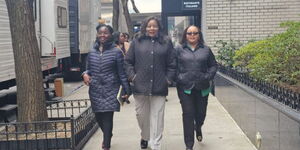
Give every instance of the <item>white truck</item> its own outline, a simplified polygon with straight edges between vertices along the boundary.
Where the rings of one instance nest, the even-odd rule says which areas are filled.
[[[66,78],[71,77],[75,77],[79,78],[81,73],[85,67],[85,61],[87,54],[94,42],[96,33],[95,29],[98,24],[97,20],[100,15],[100,6],[101,4],[99,0],[33,0],[33,8],[35,23],[35,29],[41,55],[42,68],[44,77],[50,74],[53,74],[59,72],[64,74]],[[5,0],[0,0],[0,90],[8,88],[15,85],[15,72],[13,51],[8,14]]]

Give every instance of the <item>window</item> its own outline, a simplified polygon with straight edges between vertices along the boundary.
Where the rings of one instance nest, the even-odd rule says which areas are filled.
[[[67,28],[67,12],[66,8],[59,6],[57,8],[57,19],[58,27],[61,28]]]
[[[33,14],[33,17],[34,21],[37,21],[37,11],[36,0],[29,0],[30,7]]]
[[[32,2],[33,6],[33,11],[34,21],[38,20],[37,19],[37,13],[36,0],[33,0],[33,4]]]

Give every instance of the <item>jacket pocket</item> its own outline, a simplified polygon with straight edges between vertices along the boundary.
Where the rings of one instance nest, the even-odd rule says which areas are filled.
[[[187,72],[183,73],[179,73],[177,77],[177,82],[182,84],[187,83],[187,82],[189,79],[188,75],[190,74]]]

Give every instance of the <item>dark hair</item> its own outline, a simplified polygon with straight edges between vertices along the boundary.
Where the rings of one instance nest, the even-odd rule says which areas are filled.
[[[100,24],[96,27],[97,33],[101,27],[103,27],[107,28],[109,32],[111,35],[111,37],[105,42],[103,46],[106,48],[110,46],[114,43],[113,32],[114,32],[113,28],[109,25],[104,24]],[[94,46],[97,50],[101,44],[99,41],[99,39],[98,41],[96,36],[96,45]]]
[[[120,39],[119,41],[121,33],[122,32],[116,31],[114,33],[113,31],[113,35],[112,33],[114,40],[114,41],[116,44],[120,44]]]
[[[128,37],[128,41],[130,39],[130,35],[128,33],[124,32],[123,33],[124,35]]]
[[[199,33],[198,45],[202,47],[203,47],[205,43],[203,37],[202,33],[199,27],[198,27],[194,25],[189,25],[188,27],[184,29],[181,41],[180,40],[180,44],[185,45],[183,44],[187,44],[186,33],[187,35],[187,30],[191,27],[193,26],[197,28]]]
[[[158,33],[157,38],[159,43],[163,43],[167,41],[166,40],[165,37],[163,33],[163,28],[158,18],[154,16],[149,16],[151,17],[146,18],[143,22],[141,26],[141,30],[139,32],[136,37],[139,41],[142,39],[143,39],[147,37],[146,32],[147,34],[146,28],[148,24],[151,20],[155,20],[157,22],[159,29],[158,28]]]
[[[101,27],[105,27],[109,30],[110,34],[113,34],[114,30],[113,29],[110,25],[103,24],[99,24],[96,28],[97,33],[98,31]]]
[[[96,30],[98,33],[98,29],[99,29],[103,26],[105,26],[105,24],[100,24],[100,23],[96,26]]]

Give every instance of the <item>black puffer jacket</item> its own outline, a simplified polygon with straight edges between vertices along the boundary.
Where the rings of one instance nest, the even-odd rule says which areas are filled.
[[[133,82],[133,93],[136,94],[149,95],[153,95],[166,96],[168,93],[168,84],[167,80],[172,81],[175,75],[176,62],[175,59],[175,52],[171,40],[166,37],[163,43],[159,42],[158,39],[152,39],[149,37],[145,37],[141,39],[137,39],[133,40],[127,53],[125,57],[126,72],[128,73],[129,80]]]
[[[193,51],[186,45],[180,46],[180,45],[175,48],[176,50],[176,62],[177,60],[176,78],[177,86],[185,90],[189,90],[195,87],[197,90],[206,89],[209,87],[209,81],[213,79],[216,73],[217,69],[217,63],[213,54],[209,47],[205,46],[199,46]]]
[[[86,73],[87,73],[91,76],[91,80],[89,88],[89,94],[91,102],[92,110],[95,112],[120,111],[120,107],[119,103],[117,99],[117,95],[120,85],[122,85],[126,92],[126,94],[130,95],[131,91],[127,80],[127,76],[124,69],[124,57],[122,51],[113,44],[108,46],[104,49],[102,53],[98,50],[98,44],[96,44],[93,49],[89,52],[87,60],[87,69]]]

